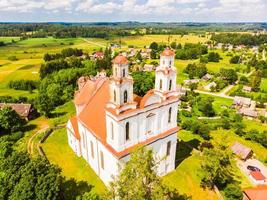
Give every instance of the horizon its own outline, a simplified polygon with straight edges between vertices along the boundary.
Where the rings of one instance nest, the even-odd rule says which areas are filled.
[[[265,11],[267,7],[267,2],[264,0],[179,0],[121,0],[117,1],[111,0],[64,0],[60,1],[52,0],[14,0],[10,1],[4,0],[0,0],[0,21],[7,22],[58,22],[62,21],[69,22],[108,22],[125,21],[154,22],[201,22],[205,23],[228,22],[266,22],[267,14]]]

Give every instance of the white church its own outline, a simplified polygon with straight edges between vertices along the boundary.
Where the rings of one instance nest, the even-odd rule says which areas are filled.
[[[100,75],[94,78],[82,77],[78,80],[79,90],[75,93],[75,97],[74,101],[77,114],[69,120],[67,124],[68,143],[78,157],[82,156],[106,185],[113,180],[113,177],[118,175],[121,168],[130,158],[130,152],[139,146],[142,145],[153,149],[155,159],[159,159],[159,164],[157,167],[157,173],[162,176],[175,169],[175,161],[177,137],[178,128],[177,123],[177,115],[179,103],[179,96],[176,87],[176,69],[174,65],[174,52],[168,48],[162,52],[160,59],[160,64],[156,70],[155,88],[151,90],[143,97],[133,94],[133,80],[129,73],[128,65],[128,61],[126,57],[119,55],[113,60],[113,75],[109,78],[104,75]]]

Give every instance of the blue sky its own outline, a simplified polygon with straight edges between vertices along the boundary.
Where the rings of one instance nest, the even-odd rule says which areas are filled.
[[[267,22],[267,0],[0,0],[0,21],[4,21],[8,22],[12,21],[33,22],[51,22],[55,21],[76,22],[116,21],[138,21],[145,22],[149,21],[166,22],[252,22]]]

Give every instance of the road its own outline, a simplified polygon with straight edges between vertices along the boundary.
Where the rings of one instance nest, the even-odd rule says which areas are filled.
[[[102,44],[95,42],[90,41],[87,39],[83,38],[84,41],[89,44],[97,46],[104,48],[106,48],[106,46]]]

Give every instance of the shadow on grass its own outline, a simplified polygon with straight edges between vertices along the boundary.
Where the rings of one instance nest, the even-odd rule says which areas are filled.
[[[93,186],[88,184],[87,182],[83,181],[78,181],[78,183],[75,179],[71,178],[72,179],[66,180],[64,181],[62,191],[64,198],[64,199],[69,200],[76,200],[77,196],[81,196],[85,193],[90,192],[92,190]]]
[[[53,112],[55,113],[51,113],[49,116],[49,118],[57,118],[61,116],[63,116],[67,114],[67,112]]]
[[[37,125],[35,124],[27,124],[27,125],[23,127],[23,131],[26,132],[31,131],[37,128]]]
[[[194,139],[187,142],[181,141],[178,140],[177,142],[176,153],[175,168],[179,166],[185,159],[191,156],[191,151],[192,153],[193,148],[198,148],[200,141],[196,139]]]

